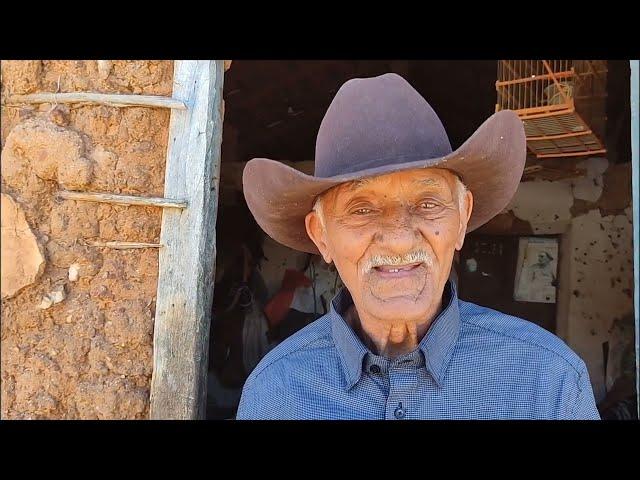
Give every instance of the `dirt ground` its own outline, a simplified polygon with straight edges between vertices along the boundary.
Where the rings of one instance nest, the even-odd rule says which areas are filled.
[[[116,108],[92,105],[44,105],[2,106],[2,193],[10,195],[23,212],[45,256],[46,266],[37,280],[2,301],[1,347],[1,417],[17,419],[147,419],[152,368],[152,342],[158,262],[157,249],[119,250],[86,245],[85,241],[122,241],[159,242],[161,209],[133,206],[129,207],[58,199],[55,192],[62,189],[159,196],[163,195],[165,157],[170,111],[150,108]],[[2,99],[12,94],[83,91],[164,95],[171,95],[173,61],[2,61]],[[63,300],[48,306],[43,300],[54,291],[62,292]],[[70,268],[78,273],[78,278],[69,275]]]

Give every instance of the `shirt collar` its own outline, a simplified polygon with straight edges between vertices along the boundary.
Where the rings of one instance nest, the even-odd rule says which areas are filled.
[[[433,321],[418,347],[425,359],[425,366],[440,388],[444,379],[444,375],[459,335],[460,323],[456,284],[449,280],[445,286],[443,298],[444,308]],[[354,386],[360,378],[363,368],[363,358],[373,355],[362,342],[345,320],[344,315],[353,302],[349,292],[344,286],[332,300],[330,310],[332,335],[345,377],[347,390]]]

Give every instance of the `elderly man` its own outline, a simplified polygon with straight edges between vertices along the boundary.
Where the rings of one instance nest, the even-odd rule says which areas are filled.
[[[270,237],[294,249],[321,254],[325,261],[334,263],[346,287],[332,300],[330,312],[284,341],[263,358],[245,382],[237,416],[242,419],[599,419],[585,363],[557,337],[530,322],[457,299],[456,285],[449,279],[454,252],[462,247],[466,233],[487,222],[507,205],[520,182],[526,155],[526,141],[522,123],[512,111],[496,112],[454,153],[439,118],[425,100],[399,75],[388,74],[373,78],[349,80],[340,88],[326,113],[317,136],[314,176],[306,175],[277,161],[256,158],[247,163],[243,177],[245,199],[258,223]]]

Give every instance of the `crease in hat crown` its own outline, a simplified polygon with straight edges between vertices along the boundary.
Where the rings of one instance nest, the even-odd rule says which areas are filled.
[[[387,165],[442,157],[452,153],[451,144],[441,121],[429,103],[402,77],[394,73],[388,73],[375,77],[350,79],[340,87],[323,118],[316,138],[315,161],[315,176],[324,178]]]

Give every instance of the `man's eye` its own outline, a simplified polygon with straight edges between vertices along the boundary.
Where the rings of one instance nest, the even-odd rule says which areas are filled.
[[[420,208],[425,209],[432,209],[437,207],[437,204],[433,202],[426,201],[419,204]]]
[[[359,208],[353,211],[353,213],[357,215],[364,215],[370,213],[371,213],[372,210],[367,208]]]

